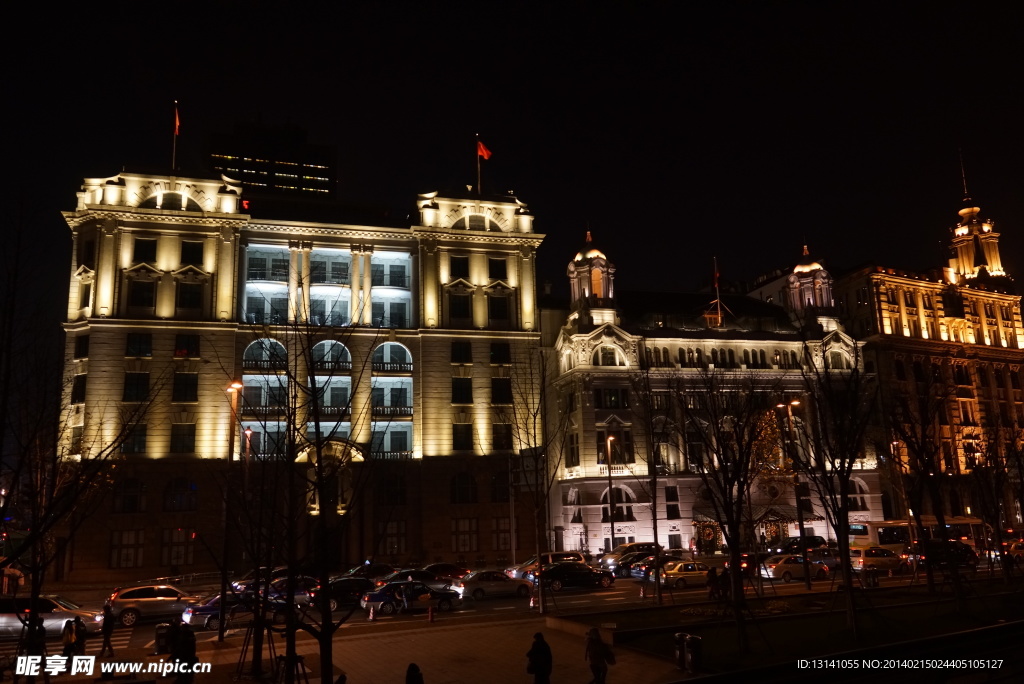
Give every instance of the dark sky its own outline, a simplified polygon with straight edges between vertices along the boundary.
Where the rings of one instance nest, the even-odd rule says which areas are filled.
[[[228,3],[84,5],[72,14],[43,3],[20,10],[27,48],[8,48],[8,136],[14,143],[7,169],[24,181],[16,196],[46,246],[39,274],[65,282],[67,233],[58,211],[72,209],[81,178],[157,164],[169,167],[174,99],[181,101],[180,156],[196,156],[207,135],[245,119],[296,123],[308,129],[312,141],[338,145],[342,197],[390,206],[395,217],[408,214],[416,193],[475,183],[474,133],[494,152],[484,168],[484,190],[513,190],[534,211],[537,230],[548,234],[540,260],[541,277],[563,288],[565,267],[589,230],[618,269],[619,288],[694,289],[711,274],[711,256],[718,255],[723,278],[746,279],[796,260],[804,241],[835,270],[868,261],[917,270],[944,264],[941,249],[963,197],[958,149],[962,149],[970,192],[1001,232],[1004,261],[1024,280],[1024,108],[1020,11],[983,3],[856,3],[568,2],[535,3],[273,3]]]

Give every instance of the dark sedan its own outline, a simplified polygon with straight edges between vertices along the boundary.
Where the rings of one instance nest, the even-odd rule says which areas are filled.
[[[416,581],[421,582],[434,589],[445,589],[450,587],[455,580],[453,578],[441,576],[424,569],[401,569],[389,574],[375,580],[375,585],[378,587],[394,582],[405,581]]]
[[[596,587],[607,588],[613,585],[616,577],[609,571],[596,569],[582,562],[575,562],[568,561],[548,565],[532,574],[534,580],[539,579],[544,585],[549,587],[556,592],[569,587]]]
[[[461,596],[451,589],[434,589],[420,582],[411,581],[391,583],[364,594],[360,602],[361,607],[367,610],[373,609],[383,615],[389,615],[405,610],[425,610],[431,607],[435,608],[440,612],[446,612],[461,604]]]
[[[456,579],[461,579],[471,572],[469,569],[453,563],[436,563],[425,566],[423,569],[436,575],[446,577],[450,577]]]
[[[398,570],[396,567],[382,563],[372,563],[368,561],[362,565],[352,568],[345,573],[345,576],[364,577],[371,579],[375,579],[382,577]]]
[[[330,581],[327,593],[330,610],[334,611],[341,607],[350,607],[358,605],[363,594],[374,589],[374,581],[363,577],[334,577]],[[310,604],[314,604],[321,590],[319,585],[310,589],[308,593]]]

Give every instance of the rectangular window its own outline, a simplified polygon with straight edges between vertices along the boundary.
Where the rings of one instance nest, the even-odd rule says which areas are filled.
[[[202,308],[203,284],[187,283],[178,283],[177,288],[177,297],[176,306],[179,309],[192,310],[199,310]]]
[[[496,342],[490,344],[490,364],[511,364],[511,353],[510,344],[506,342]]]
[[[248,280],[267,280],[267,259],[264,257],[260,257],[250,256],[248,259]]]
[[[349,267],[349,263],[345,262],[336,261],[330,263],[330,282],[336,284],[350,284]]]
[[[472,363],[472,344],[468,341],[453,341],[451,344],[451,363]]]
[[[473,446],[473,441],[472,424],[452,424],[453,450],[460,451],[465,451],[472,450]]]
[[[311,283],[318,284],[327,282],[327,262],[322,260],[314,260],[310,262],[310,279]]]
[[[329,392],[329,406],[334,407],[346,407],[349,401],[348,388],[343,386],[331,386]]]
[[[173,379],[172,402],[193,402],[198,401],[198,373],[182,372],[175,372]]]
[[[473,404],[472,393],[472,378],[452,378],[452,404]]]
[[[121,446],[121,452],[128,454],[138,454],[146,452],[147,428],[145,424],[140,424],[129,427],[126,433],[125,438]]]
[[[491,378],[491,404],[509,405],[513,403],[513,395],[511,382],[511,378]]]
[[[408,280],[406,276],[405,265],[392,265],[389,267],[388,280],[388,285],[395,287],[408,287]]]
[[[507,327],[509,319],[509,298],[505,296],[487,296],[488,310],[488,315],[491,325],[499,325]]]
[[[270,322],[273,324],[283,324],[288,322],[288,302],[287,298],[279,298],[275,297],[270,300]]]
[[[87,383],[87,374],[79,374],[74,376],[71,392],[70,404],[84,404],[85,402]]]
[[[568,434],[568,441],[566,457],[566,467],[576,467],[580,465],[579,435],[575,431]]]
[[[496,551],[509,550],[511,547],[511,523],[509,517],[493,517],[492,538],[492,550]]]
[[[133,263],[151,263],[156,261],[157,247],[157,239],[135,238],[133,248]]]
[[[72,428],[69,448],[71,454],[81,454],[83,449],[84,430],[84,426],[74,426]]]
[[[175,338],[175,347],[174,354],[175,358],[198,358],[200,355],[200,339],[199,335],[191,334],[177,334]]]
[[[383,302],[372,302],[372,324],[377,327],[388,327],[388,323]]]
[[[378,534],[380,538],[382,546],[381,550],[384,555],[400,555],[406,553],[406,525],[405,521],[389,521],[387,522],[378,522]]]
[[[138,568],[143,566],[144,529],[136,530],[116,530],[111,532],[110,563],[110,568]]]
[[[391,406],[402,407],[406,407],[410,406],[409,399],[408,389],[404,387],[395,387],[391,389],[390,394]]]
[[[170,453],[195,453],[195,441],[196,425],[192,423],[172,423],[171,428]]]
[[[681,518],[680,507],[676,502],[672,504],[666,504],[666,519],[672,520],[676,520]]]
[[[284,281],[288,280],[290,271],[289,260],[286,258],[271,258],[270,279],[278,281]]]
[[[266,300],[262,297],[246,297],[246,322],[257,324],[261,324],[265,322],[265,312]]]
[[[81,291],[79,305],[80,308],[91,306],[91,301],[92,283],[83,283],[81,287]]]
[[[390,450],[393,452],[398,452],[400,453],[409,451],[409,434],[400,430],[389,432],[391,442],[390,445]]]
[[[449,298],[450,316],[452,320],[465,321],[471,319],[471,296],[467,294],[449,294]]]
[[[152,335],[149,333],[128,333],[126,339],[126,346],[125,357],[139,357],[148,358],[152,356]]]
[[[180,566],[193,564],[194,552],[194,532],[186,528],[163,528],[162,533],[161,556],[161,566]]]
[[[490,280],[507,280],[507,260],[504,258],[490,258],[488,261],[488,275]]]
[[[513,440],[512,425],[503,423],[492,424],[493,438],[493,449],[496,451],[506,451],[512,449]]]
[[[478,520],[475,518],[454,518],[451,520],[452,542],[452,551],[457,553],[478,552]]]
[[[202,268],[204,264],[204,246],[203,242],[193,241],[183,241],[181,244],[181,265],[184,266],[190,265]]]
[[[134,280],[130,282],[129,295],[129,306],[143,308],[153,308],[155,300],[155,283],[151,281],[144,281]]]
[[[125,374],[122,400],[126,402],[141,402],[147,400],[149,393],[149,373],[143,372],[126,372]]]
[[[371,286],[382,286],[385,284],[384,279],[384,264],[371,264]]]
[[[390,327],[401,328],[407,327],[407,307],[405,302],[392,302],[390,306]]]
[[[469,256],[450,256],[449,260],[450,268],[450,280],[463,279],[469,279]]]
[[[679,502],[678,486],[666,486],[664,495],[666,502]]]

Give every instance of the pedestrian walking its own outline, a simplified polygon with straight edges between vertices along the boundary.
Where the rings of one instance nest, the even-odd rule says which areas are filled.
[[[114,658],[114,652],[111,640],[113,631],[115,627],[116,620],[111,607],[105,604],[103,612],[103,621],[101,627],[101,632],[103,640],[99,657],[103,657],[109,649],[109,657]]]
[[[62,656],[66,658],[71,657],[75,651],[75,628],[73,620],[66,620],[61,632]]]
[[[422,673],[418,665],[414,663],[410,663],[406,672],[405,684],[424,684],[424,681]]]
[[[550,677],[553,667],[553,658],[551,650],[542,633],[538,632],[534,636],[533,644],[527,654],[528,662],[527,673],[534,675],[534,684],[550,684]]]
[[[590,684],[605,684],[609,665],[615,662],[614,656],[609,646],[602,641],[598,628],[594,627],[588,631],[585,644],[585,661],[589,662],[590,667],[593,677]]]
[[[80,616],[76,616],[74,620],[75,642],[75,653],[78,655],[85,655],[86,651],[86,644],[88,636],[86,625]]]
[[[720,596],[723,600],[728,601],[731,594],[731,582],[730,571],[728,567],[725,567],[718,579],[719,585],[719,592]]]
[[[717,600],[719,597],[719,586],[717,568],[713,567],[708,571],[706,578],[707,598],[710,600]]]

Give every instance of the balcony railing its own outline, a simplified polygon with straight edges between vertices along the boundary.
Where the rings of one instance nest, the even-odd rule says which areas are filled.
[[[320,406],[319,410],[322,416],[335,417],[348,417],[351,413],[351,407],[347,405],[345,406]]]
[[[374,416],[413,416],[413,406],[396,406],[376,405],[372,407],[372,412]]]
[[[402,275],[382,274],[378,273],[371,276],[371,286],[384,286],[409,289],[410,285],[410,276],[406,275]]]
[[[411,459],[413,455],[413,451],[373,451],[371,455],[374,458],[382,460],[406,460]]]
[[[413,368],[413,363],[382,362],[372,362],[372,371],[389,372],[412,372]]]
[[[320,371],[350,371],[352,368],[352,364],[351,360],[343,361],[315,360],[313,365],[315,370]]]
[[[281,371],[287,369],[287,363],[285,359],[242,359],[243,370]]]

